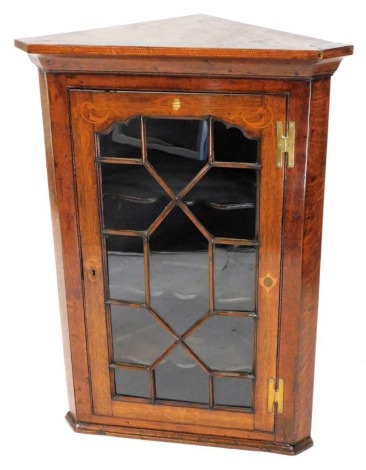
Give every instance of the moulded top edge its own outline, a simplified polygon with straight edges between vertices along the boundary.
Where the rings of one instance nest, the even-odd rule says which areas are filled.
[[[159,56],[258,59],[320,60],[330,58],[342,57],[353,53],[353,46],[268,29],[205,15],[193,15],[183,17],[69,33],[15,40],[15,46],[31,54],[90,56]]]

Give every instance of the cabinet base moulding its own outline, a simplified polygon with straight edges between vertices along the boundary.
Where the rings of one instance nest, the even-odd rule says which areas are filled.
[[[186,433],[161,430],[139,428],[122,426],[106,425],[76,421],[72,413],[68,412],[65,417],[66,420],[72,429],[78,433],[102,435],[169,442],[204,445],[245,450],[257,450],[287,455],[296,455],[304,451],[313,446],[313,441],[310,436],[296,443],[282,443],[270,441],[252,439],[230,438],[223,436],[218,436]]]

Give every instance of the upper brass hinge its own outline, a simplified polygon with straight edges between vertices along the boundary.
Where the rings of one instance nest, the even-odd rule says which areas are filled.
[[[283,157],[284,153],[287,153],[287,167],[292,169],[295,165],[294,155],[295,149],[295,122],[289,120],[288,127],[288,132],[287,136],[283,136],[283,125],[281,121],[277,121],[277,140],[276,157],[277,167],[282,169],[283,163]]]
[[[275,402],[277,405],[277,412],[282,414],[283,410],[283,401],[284,387],[284,383],[283,379],[279,379],[277,389],[276,386],[276,380],[270,377],[268,384],[268,412],[271,413],[273,412]]]

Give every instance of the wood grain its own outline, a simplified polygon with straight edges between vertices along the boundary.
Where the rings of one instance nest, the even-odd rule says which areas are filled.
[[[296,375],[298,356],[298,346],[300,323],[302,271],[302,250],[305,202],[305,186],[308,137],[308,125],[311,84],[303,81],[301,85],[289,98],[289,108],[288,119],[296,122],[295,167],[287,170],[284,203],[285,207],[283,225],[283,246],[282,261],[280,334],[278,356],[278,376],[284,380],[284,402],[283,413],[276,416],[276,440],[280,442],[294,442],[294,414],[297,407],[296,384]]]
[[[206,15],[192,15],[188,16],[156,21],[91,30],[33,38],[17,39],[15,45],[29,53],[76,55],[104,55],[161,56],[234,57],[278,59],[283,58],[293,59],[314,58],[326,58],[343,56],[352,53],[352,46],[346,45],[245,24]]]
[[[95,174],[95,151],[93,142],[94,132],[106,132],[114,122],[126,120],[129,116],[144,113],[176,117],[203,117],[211,114],[231,124],[239,125],[248,135],[261,138],[262,146],[261,160],[262,178],[272,182],[263,186],[259,194],[261,236],[259,272],[265,274],[269,270],[279,279],[280,271],[283,178],[283,170],[276,170],[274,151],[276,120],[286,120],[286,96],[234,95],[185,94],[141,93],[108,93],[71,90],[70,94],[76,175],[77,180],[82,250],[85,270],[87,272],[86,260],[92,260],[98,278],[102,263],[100,228],[98,214],[98,191]],[[203,423],[224,428],[253,429],[254,418],[252,414],[218,411],[211,411],[173,406],[156,406],[111,400],[107,346],[108,342],[104,309],[104,291],[102,278],[92,283],[84,276],[86,310],[94,408],[98,413],[136,419],[171,421],[177,423]],[[273,431],[274,415],[267,411],[266,393],[268,377],[276,375],[279,285],[269,293],[264,290],[259,293],[259,324],[257,336],[256,391],[256,430]],[[179,110],[174,110],[171,103],[175,99],[179,99],[181,103]]]
[[[67,301],[62,247],[60,214],[59,213],[56,183],[55,164],[55,160],[51,126],[50,105],[46,73],[39,71],[39,78],[41,97],[44,135],[45,147],[48,181],[49,197],[52,220],[54,246],[55,252],[59,300],[60,309],[64,356],[69,407],[71,412],[76,413],[76,409],[72,360],[71,351]]]
[[[322,213],[329,100],[329,79],[345,56],[353,53],[350,46],[263,29],[203,15],[69,34],[17,40],[16,46],[26,51],[39,68],[51,208],[53,222],[70,411],[66,418],[75,431],[81,432],[261,450],[293,455],[311,447],[311,418],[320,258]],[[94,133],[107,131],[116,120],[124,120],[132,114],[177,117],[198,117],[214,115],[233,125],[241,127],[249,137],[260,139],[261,159],[258,290],[258,331],[256,342],[254,411],[211,410],[189,406],[155,405],[138,400],[113,399],[113,368],[108,317],[109,303],[105,304],[102,231],[99,223],[98,180],[95,163]],[[275,125],[277,120],[296,122],[295,167],[277,169],[275,163]],[[267,413],[267,384],[270,377],[284,380],[284,413]],[[266,275],[275,281],[269,289],[264,282]],[[173,100],[178,99],[181,107],[172,107]],[[127,235],[142,235],[136,231]]]
[[[294,433],[295,439],[302,439],[310,434],[311,424],[313,388],[314,377],[316,333],[319,289],[323,209],[328,122],[330,80],[313,81],[311,89],[310,114],[309,145],[307,163],[307,174],[305,192],[305,203],[302,266],[301,304],[301,316],[299,326],[299,334],[298,357],[296,376],[296,409],[294,419]]]
[[[65,359],[69,396],[71,410],[75,412],[80,419],[90,419],[91,411],[91,403],[85,327],[81,262],[81,255],[80,251],[74,175],[69,128],[67,91],[65,84],[65,77],[46,76],[42,72],[40,75],[45,128],[47,168],[50,191],[51,210],[55,240],[55,250],[58,269],[59,295],[64,344]]]
[[[352,46],[281,32],[204,15],[194,15],[185,17],[86,31],[33,38],[17,39],[15,43],[16,47],[28,52],[32,61],[39,67],[49,72],[63,72],[122,73],[186,75],[223,75],[257,77],[283,77],[306,78],[333,74],[343,57],[352,54],[353,50]]]
[[[309,437],[299,442],[288,444],[284,444],[274,441],[251,438],[235,438],[228,436],[216,436],[209,434],[186,433],[177,431],[171,431],[135,428],[128,426],[117,426],[101,424],[95,424],[79,422],[75,421],[70,412],[66,416],[66,420],[74,431],[81,433],[133,438],[145,440],[144,439],[187,444],[193,444],[213,446],[246,450],[253,450],[277,453],[287,455],[296,455],[312,447],[314,441]]]
[[[81,96],[77,93],[73,95],[75,106],[71,106],[72,130],[74,149],[74,159],[78,188],[77,192],[79,223],[82,257],[85,311],[88,346],[88,354],[90,362],[91,381],[94,413],[108,415],[112,414],[109,368],[109,349],[106,331],[107,325],[106,309],[104,299],[103,265],[99,221],[99,209],[98,196],[95,190],[97,186],[97,174],[95,170],[95,158],[91,159],[85,156],[90,155],[95,155],[93,124],[85,119],[80,118],[78,98],[81,102]],[[96,221],[91,225],[90,220]],[[91,96],[91,92],[86,94]]]
[[[180,77],[191,76],[195,77],[200,76],[220,77],[224,76],[235,77],[262,78],[280,78],[307,79],[317,76],[330,76],[336,71],[343,57],[325,59],[315,58],[292,61],[285,58],[276,60],[259,58],[228,58],[216,57],[204,58],[194,56],[190,57],[165,57],[159,56],[155,57],[113,56],[80,56],[37,54],[29,54],[31,61],[38,67],[48,72],[59,73],[65,72],[74,73],[111,73],[145,75],[149,75],[157,77],[161,74]]]

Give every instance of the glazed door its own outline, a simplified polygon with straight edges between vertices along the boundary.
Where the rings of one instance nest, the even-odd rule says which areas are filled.
[[[224,429],[273,431],[275,414],[267,409],[268,380],[276,377],[277,333],[278,329],[283,183],[283,168],[276,168],[276,121],[286,122],[286,98],[282,96],[84,91],[73,89],[70,93],[72,131],[78,199],[91,389],[94,415],[116,417],[157,428],[173,426],[183,431],[194,425],[199,428],[209,426],[211,434]]]

